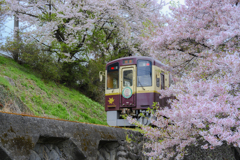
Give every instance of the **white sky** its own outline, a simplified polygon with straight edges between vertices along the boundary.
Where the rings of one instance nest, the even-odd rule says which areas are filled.
[[[13,34],[13,27],[14,25],[13,18],[8,18],[7,22],[5,24],[5,28],[2,32],[1,30],[1,35],[2,33],[4,40],[2,41],[5,41],[8,36],[12,36]],[[170,6],[165,6],[163,9],[164,12],[169,12],[169,11],[168,7]],[[180,4],[184,4],[184,1],[186,0],[172,0],[173,1],[177,2],[179,1]],[[165,0],[167,1],[165,2],[170,2],[171,0]]]
[[[4,24],[4,28],[5,27],[3,31],[1,31],[1,35],[2,34],[4,39],[8,36],[10,36],[12,31],[13,31],[14,22],[13,19],[9,18],[8,18],[6,23]]]

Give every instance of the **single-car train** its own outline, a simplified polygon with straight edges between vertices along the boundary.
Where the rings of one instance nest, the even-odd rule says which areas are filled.
[[[105,73],[105,110],[107,113],[107,121],[108,125],[113,126],[133,126],[126,119],[122,118],[122,115],[128,114],[138,119],[139,122],[147,125],[151,123],[150,121],[151,115],[147,109],[149,108],[153,108],[153,102],[157,102],[160,107],[166,105],[166,99],[160,99],[159,97],[160,95],[159,90],[164,89],[170,85],[170,73],[166,65],[157,60],[150,57],[138,56],[134,56],[130,57],[126,57],[117,59],[107,63]]]

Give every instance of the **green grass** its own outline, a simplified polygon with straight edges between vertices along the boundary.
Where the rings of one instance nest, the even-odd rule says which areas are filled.
[[[102,124],[106,125],[106,114],[103,106],[98,103],[93,101],[84,95],[75,90],[66,87],[62,85],[51,82],[45,82],[33,71],[27,67],[22,66],[10,59],[0,56],[0,85],[4,86],[9,92],[13,93],[22,100],[22,101],[31,111],[33,115],[39,116],[43,116],[53,118],[58,118],[73,121],[85,122],[89,123]],[[3,77],[6,76],[10,78],[15,82],[16,86],[13,86]]]

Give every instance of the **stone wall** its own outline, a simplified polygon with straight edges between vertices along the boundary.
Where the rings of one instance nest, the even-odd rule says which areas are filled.
[[[26,116],[15,114],[0,113],[0,160],[134,160],[145,159],[142,153],[142,137],[140,133],[129,130],[104,126],[57,120]],[[126,143],[126,137],[127,134],[140,138],[135,138],[134,142]]]
[[[65,121],[26,116],[16,114],[0,113],[0,160],[147,160],[148,158],[143,156],[143,147],[144,141],[146,141],[140,133],[129,130],[98,125],[89,124]],[[212,150],[204,150],[199,147],[195,147],[193,146],[188,148],[189,154],[184,157],[184,160],[239,160],[239,148],[232,148],[226,145],[224,145]]]

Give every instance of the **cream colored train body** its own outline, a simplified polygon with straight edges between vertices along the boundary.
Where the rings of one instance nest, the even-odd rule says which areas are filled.
[[[153,108],[153,102],[155,102],[159,107],[163,107],[167,106],[166,99],[159,99],[160,94],[159,91],[168,87],[170,83],[170,73],[166,66],[161,62],[150,57],[132,56],[134,57],[126,57],[114,60],[110,62],[106,65],[105,76],[105,109],[107,113],[107,123],[112,126],[131,126],[126,119],[123,119],[122,116],[127,114],[132,116],[142,123],[147,125],[151,123],[151,114],[146,110],[149,108]],[[139,115],[145,115],[144,118]]]

